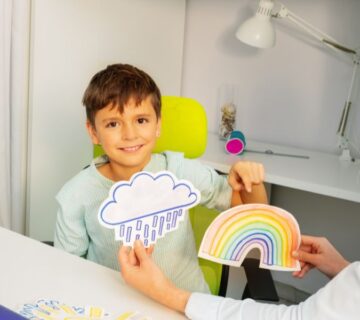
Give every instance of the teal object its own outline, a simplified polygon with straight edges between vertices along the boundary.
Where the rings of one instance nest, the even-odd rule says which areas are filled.
[[[225,148],[228,153],[237,155],[242,153],[245,149],[246,144],[246,140],[244,135],[241,131],[235,130],[230,133],[230,134],[225,145]]]

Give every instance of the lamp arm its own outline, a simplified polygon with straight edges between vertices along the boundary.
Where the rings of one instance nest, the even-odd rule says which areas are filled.
[[[356,55],[358,54],[356,50],[345,46],[340,43],[335,39],[322,31],[315,27],[305,20],[292,12],[285,7],[285,6],[281,4],[280,10],[276,13],[274,15],[275,18],[287,18],[297,26],[305,31],[313,37],[331,49],[337,52],[341,51],[343,53]]]
[[[349,161],[352,159],[350,155],[349,145],[350,143],[346,136],[347,121],[350,112],[352,95],[354,85],[359,64],[360,64],[360,53],[355,49],[344,46],[335,39],[312,25],[308,22],[287,9],[284,5],[280,4],[280,10],[272,16],[276,18],[286,18],[288,19],[297,26],[325,45],[329,48],[338,53],[340,52],[348,55],[352,55],[353,61],[353,69],[352,76],[347,96],[339,123],[337,134],[339,138],[339,143],[338,145],[341,150],[340,160]]]
[[[346,137],[345,136],[346,127],[347,123],[348,116],[350,111],[352,94],[357,72],[359,64],[359,57],[358,59],[354,59],[354,64],[351,81],[349,86],[347,98],[345,102],[338,128],[337,134],[342,138]]]

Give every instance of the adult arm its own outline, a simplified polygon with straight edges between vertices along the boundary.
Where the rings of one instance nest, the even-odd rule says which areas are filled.
[[[128,247],[122,246],[119,251],[118,259],[121,266],[121,272],[125,282],[156,301],[170,308],[184,313],[185,307],[190,296],[190,292],[178,288],[169,280],[165,276],[155,263],[151,259],[152,248],[148,249],[145,249],[138,239],[134,244],[133,250]]]
[[[119,262],[124,280],[129,284],[158,302],[178,311],[183,312],[191,319],[199,320],[226,319],[233,320],[237,319],[266,320],[313,320],[357,319],[360,312],[360,262],[355,262],[344,269],[322,289],[299,305],[289,306],[259,303],[249,299],[241,301],[197,293],[192,293],[176,288],[163,274],[153,261],[140,242],[136,241],[133,251],[123,247],[119,250]]]
[[[226,320],[296,320],[333,320],[342,319],[353,320],[358,319],[360,312],[360,262],[355,262],[346,268],[331,281],[327,285],[305,301],[298,305],[290,306],[268,304],[256,302],[250,299],[240,301],[197,293],[193,293],[190,297],[187,304],[185,312],[190,319],[199,320]]]

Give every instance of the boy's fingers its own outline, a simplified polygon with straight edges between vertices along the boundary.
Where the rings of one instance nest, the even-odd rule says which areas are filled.
[[[236,180],[235,175],[234,173],[233,173],[229,175],[228,180],[228,181],[230,185],[233,190],[240,191],[241,189],[241,184]]]
[[[228,181],[233,190],[240,191],[244,187],[247,192],[251,192],[252,187],[252,183],[250,174],[246,173],[241,175],[237,172],[236,171],[232,171],[229,176]]]
[[[263,165],[261,163],[259,166],[259,174],[261,181],[261,182],[265,181],[265,169]]]
[[[245,188],[245,189],[247,192],[251,192],[252,188],[252,183],[251,178],[247,175],[243,175],[245,176],[240,177]]]
[[[259,184],[264,181],[264,177],[265,173],[264,174],[264,169],[263,165],[259,164],[257,164],[255,170],[256,174],[256,178],[254,182],[254,183]]]
[[[249,175],[251,183],[255,183],[256,184],[258,180],[258,175],[256,169],[257,168],[252,167],[249,173]]]

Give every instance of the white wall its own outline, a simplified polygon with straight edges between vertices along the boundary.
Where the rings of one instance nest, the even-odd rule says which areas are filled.
[[[52,240],[57,206],[54,197],[64,183],[92,160],[92,147],[85,131],[85,115],[84,108],[81,104],[82,95],[92,75],[110,63],[124,62],[134,64],[151,74],[162,90],[163,94],[178,95],[180,90],[185,14],[185,0],[106,0],[32,0],[30,109],[31,109],[29,140],[30,153],[28,195],[28,233],[31,237],[41,240]]]
[[[233,84],[237,90],[238,110],[237,114],[238,128],[243,131],[248,138],[275,143],[331,152],[336,152],[336,133],[340,116],[350,82],[352,71],[351,59],[335,54],[330,50],[319,45],[287,20],[276,21],[277,43],[274,48],[263,50],[247,46],[235,38],[235,32],[238,26],[256,11],[258,1],[254,0],[188,0],[187,9],[182,94],[199,100],[206,107],[211,131],[217,131],[217,100],[219,88],[224,84]],[[360,46],[360,0],[301,0],[284,0],[283,3],[292,11],[345,44],[352,47]],[[353,108],[351,138],[360,147],[360,101],[359,81],[354,91],[356,98]]]
[[[210,130],[216,132],[218,124],[218,101],[219,90],[225,83],[235,86],[238,104],[237,121],[237,128],[243,131],[248,138],[279,144],[336,153],[336,132],[340,115],[350,82],[353,67],[346,58],[318,45],[287,21],[276,21],[277,43],[274,48],[265,50],[256,49],[243,44],[235,38],[235,31],[239,25],[256,11],[258,0],[188,0],[187,4],[182,91],[183,95],[195,98],[203,104],[207,112]],[[328,237],[349,260],[360,260],[360,254],[356,244],[360,244],[360,204],[335,199],[273,185],[271,202],[293,213],[297,217],[303,234],[322,235]],[[353,47],[360,46],[360,1],[356,0],[282,0],[285,6],[317,27],[347,45]],[[273,274],[276,280],[293,285],[307,292],[314,292],[327,281],[323,276],[315,272],[305,279],[300,281],[293,280],[290,274],[278,272]],[[355,145],[360,146],[360,80],[354,89],[355,97],[350,121],[352,125],[350,135]],[[238,282],[232,278],[230,293],[236,298],[241,297],[242,285],[242,272],[238,272]]]
[[[81,101],[82,94],[91,76],[109,63],[124,62],[134,63],[149,72],[158,83],[164,94],[180,94],[180,80],[183,95],[198,99],[206,107],[211,132],[217,130],[217,104],[218,90],[223,83],[233,84],[237,89],[239,127],[249,138],[331,152],[335,152],[335,133],[351,74],[351,66],[345,60],[314,44],[285,21],[277,22],[278,40],[276,48],[263,51],[248,47],[237,40],[234,35],[236,27],[256,10],[257,0],[187,0],[184,57],[182,61],[185,12],[185,0],[76,0],[33,0],[31,51],[31,82],[30,95],[31,113],[28,209],[28,231],[31,237],[42,240],[52,239],[56,211],[55,194],[66,181],[91,160],[91,147],[84,128],[85,117]],[[330,238],[349,259],[360,259],[358,251],[353,244],[360,242],[357,228],[360,224],[360,205],[273,186],[272,202],[296,214],[304,233],[324,234]],[[284,0],[285,5],[317,26],[350,46],[360,45],[360,0],[316,0]],[[353,108],[352,133],[353,141],[360,145],[360,109],[359,97]],[[312,292],[322,285],[325,280],[316,274],[307,280],[295,283],[299,288]],[[284,275],[275,276],[283,282],[292,282]]]

